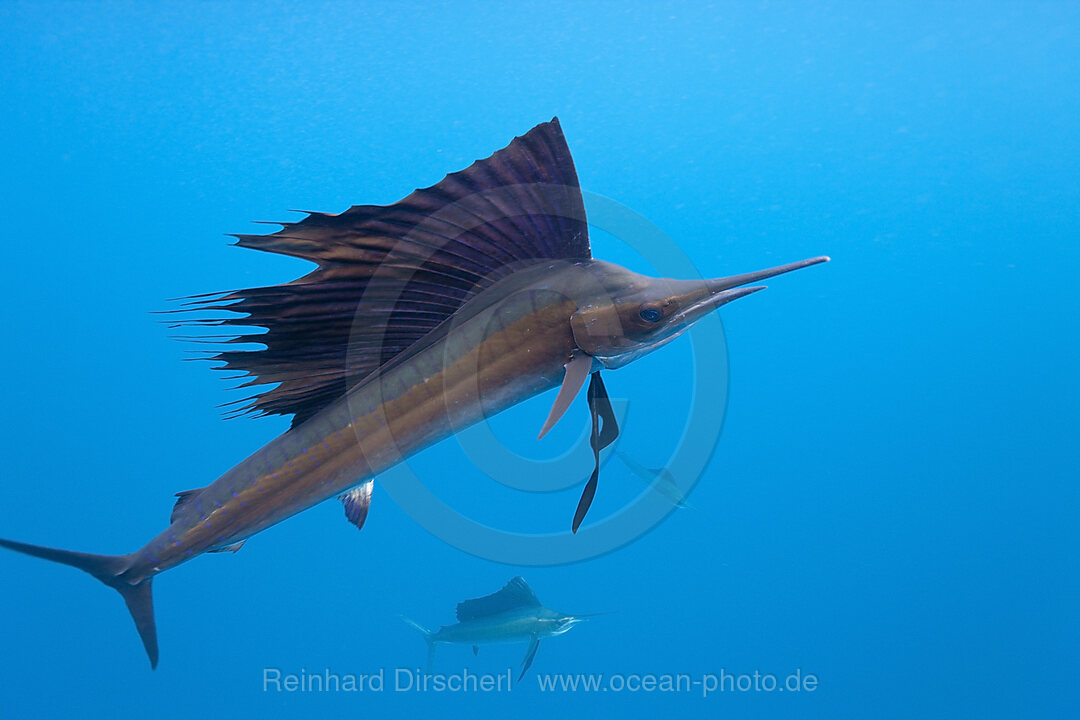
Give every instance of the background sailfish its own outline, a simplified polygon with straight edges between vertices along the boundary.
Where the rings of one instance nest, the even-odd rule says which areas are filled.
[[[262,326],[266,334],[236,336],[227,343],[263,343],[263,350],[229,349],[214,356],[227,369],[249,377],[248,385],[278,384],[253,396],[238,412],[293,415],[292,428],[206,486],[180,493],[167,528],[136,552],[118,556],[92,555],[0,539],[0,546],[81,569],[121,592],[153,667],[159,659],[150,587],[155,576],[202,553],[237,549],[248,537],[326,499],[360,487],[346,497],[349,517],[362,522],[371,492],[363,492],[364,481],[457,430],[562,383],[544,431],[557,420],[590,374],[589,403],[593,418],[592,446],[595,458],[617,432],[598,370],[622,366],[671,340],[704,315],[730,301],[764,288],[743,285],[827,260],[823,256],[762,271],[713,280],[652,279],[591,257],[584,207],[573,162],[556,118],[513,140],[506,148],[390,206],[355,206],[338,215],[314,213],[269,235],[237,237],[240,246],[313,260],[318,268],[287,284],[195,297],[190,307],[227,316],[198,322],[226,328]],[[598,461],[574,515],[573,528],[579,527],[596,490]]]
[[[442,643],[471,645],[474,654],[478,653],[480,645],[528,640],[529,644],[522,662],[518,682],[522,679],[534,660],[541,639],[563,634],[579,623],[597,613],[586,615],[572,615],[556,611],[543,606],[532,589],[522,577],[516,576],[501,589],[491,595],[459,602],[456,609],[457,623],[431,631],[407,618],[402,618],[422,633],[428,647],[428,672],[432,669],[436,644]]]

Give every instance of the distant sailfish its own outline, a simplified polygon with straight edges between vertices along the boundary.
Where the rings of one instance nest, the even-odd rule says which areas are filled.
[[[670,470],[666,468],[650,468],[643,465],[622,451],[615,453],[631,471],[651,488],[666,498],[673,505],[679,508],[694,508],[685,500],[685,493],[679,485]]]
[[[518,677],[519,682],[533,662],[541,639],[562,634],[584,619],[600,613],[588,615],[570,615],[545,608],[525,580],[519,576],[512,579],[500,590],[490,595],[460,602],[456,608],[457,624],[444,626],[437,631],[430,631],[408,618],[402,618],[422,633],[428,646],[428,671],[432,668],[436,643],[471,645],[474,655],[479,652],[479,645],[520,641],[528,641],[529,645]]]
[[[248,379],[244,386],[273,385],[242,402],[237,412],[292,415],[292,428],[206,486],[179,494],[167,528],[140,549],[128,555],[92,555],[2,539],[1,547],[79,568],[120,592],[127,605],[153,667],[159,660],[150,584],[156,575],[204,553],[238,549],[248,537],[343,492],[347,515],[358,526],[366,516],[372,493],[348,491],[448,435],[551,388],[561,387],[541,434],[558,421],[588,377],[594,467],[574,514],[572,529],[577,531],[596,493],[600,451],[614,440],[618,430],[599,370],[621,367],[676,338],[702,317],[729,302],[764,288],[747,284],[828,260],[817,257],[761,271],[708,280],[653,279],[592,257],[582,196],[571,156],[557,118],[513,140],[507,148],[389,206],[357,205],[338,215],[314,213],[269,235],[238,235],[239,246],[312,260],[318,267],[292,283],[192,297],[186,307],[212,314],[187,323],[238,332],[212,360]],[[249,342],[262,346],[257,351],[236,348]],[[267,332],[243,334],[255,326]]]

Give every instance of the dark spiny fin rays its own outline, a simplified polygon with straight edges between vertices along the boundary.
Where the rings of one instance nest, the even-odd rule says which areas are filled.
[[[238,235],[239,246],[315,261],[317,270],[286,284],[189,297],[184,310],[206,311],[219,317],[190,320],[191,324],[234,330],[237,336],[220,338],[226,349],[205,359],[222,363],[217,369],[237,374],[243,388],[277,384],[235,403],[231,415],[292,414],[294,427],[337,399],[351,386],[437,328],[476,293],[516,268],[547,259],[583,260],[591,257],[584,207],[573,162],[557,119],[537,126],[487,158],[389,206],[355,206],[338,215],[315,213],[270,235]],[[258,351],[228,348],[250,343],[266,346]],[[266,333],[248,332],[252,327],[268,329]]]
[[[156,668],[159,655],[152,599],[152,579],[147,579],[133,585],[126,582],[123,576],[131,563],[131,556],[105,556],[64,550],[0,539],[0,546],[24,554],[78,568],[118,591],[122,596],[134,622],[152,668]]]
[[[591,505],[597,488],[600,465],[600,451],[609,446],[618,436],[618,424],[599,370],[592,374],[587,394],[592,423],[590,442],[594,456],[594,469],[583,491],[576,510],[572,525],[572,532],[576,533]]]
[[[535,593],[522,576],[515,576],[504,587],[492,594],[459,602],[456,608],[456,616],[459,622],[465,622],[482,618],[515,609],[526,607],[542,607]]]

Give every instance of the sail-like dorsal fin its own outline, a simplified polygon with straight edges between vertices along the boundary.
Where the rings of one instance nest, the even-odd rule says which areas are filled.
[[[292,414],[294,427],[345,393],[346,389],[435,329],[475,294],[518,267],[545,259],[585,259],[591,257],[582,198],[570,153],[557,119],[537,126],[487,158],[389,206],[357,205],[338,215],[315,213],[270,235],[237,235],[240,246],[303,258],[319,264],[316,270],[290,283],[187,298],[185,309],[228,315],[192,321],[200,326],[217,325],[224,329],[262,327],[268,332],[222,337],[225,343],[257,343],[266,347],[258,350],[226,349],[207,358],[246,380],[241,387],[280,383],[249,398],[234,414]]]
[[[462,601],[457,606],[456,615],[459,622],[474,620],[512,610],[525,607],[537,607],[542,605],[533,591],[522,577],[518,576],[509,581],[502,589],[492,594],[483,597]]]

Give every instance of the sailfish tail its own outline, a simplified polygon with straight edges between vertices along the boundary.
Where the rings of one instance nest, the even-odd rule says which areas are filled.
[[[81,569],[119,592],[123,598],[133,619],[153,669],[158,663],[158,649],[151,591],[151,579],[146,579],[136,584],[130,584],[123,579],[123,574],[131,565],[131,556],[119,556],[99,555],[63,550],[0,539],[0,546],[14,551]]]
[[[404,615],[400,616],[402,620],[420,632],[427,644],[427,671],[429,674],[432,670],[435,652],[435,643],[433,639],[434,633],[409,618]]]

